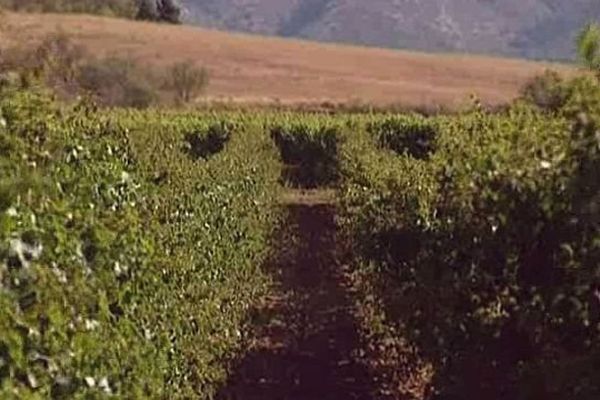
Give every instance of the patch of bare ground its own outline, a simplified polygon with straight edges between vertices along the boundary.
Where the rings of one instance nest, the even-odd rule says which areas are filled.
[[[335,201],[336,194],[334,189],[322,189],[305,189],[285,190],[280,199],[281,204],[290,206],[299,205],[311,206],[326,205],[332,206]]]
[[[433,365],[423,358],[416,346],[412,344],[403,331],[403,327],[387,320],[385,309],[372,280],[373,275],[344,265],[345,279],[355,302],[356,316],[365,352],[362,361],[373,374],[377,389],[375,398],[382,399],[391,399],[421,400],[429,398],[433,391],[434,370]],[[347,258],[349,265],[353,262],[351,258]]]
[[[235,362],[228,381],[221,389],[218,396],[219,400],[280,400],[423,399],[431,375],[430,368],[420,361],[415,350],[393,332],[386,329],[366,280],[357,275],[344,260],[351,256],[336,229],[334,195],[332,190],[289,190],[281,201],[285,216],[274,238],[276,252],[266,267],[272,275],[274,284],[270,295],[264,298],[250,316],[251,332],[245,339],[245,353]]]
[[[291,201],[292,195],[284,203],[285,217],[276,236],[276,253],[267,267],[273,276],[275,283],[270,296],[264,299],[251,318],[254,330],[247,339],[245,355],[237,362],[228,382],[221,390],[218,398],[225,400],[312,399],[316,400],[371,399],[374,392],[372,378],[367,367],[358,360],[361,353],[359,331],[354,315],[353,304],[344,285],[336,253],[336,235],[333,206],[322,201],[326,195],[315,195],[315,199],[309,201],[305,193],[302,200],[296,203]]]

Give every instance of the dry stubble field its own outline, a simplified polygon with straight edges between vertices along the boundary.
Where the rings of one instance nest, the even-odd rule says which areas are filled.
[[[179,60],[190,59],[208,68],[212,79],[204,99],[232,102],[267,104],[297,104],[326,102],[341,103],[367,103],[381,106],[393,104],[409,107],[440,106],[451,108],[464,104],[474,92],[485,104],[498,105],[513,99],[526,80],[550,67],[567,74],[573,73],[573,68],[564,65],[538,63],[519,60],[455,54],[437,55],[414,52],[321,43],[228,33],[189,26],[172,26],[80,15],[66,15],[6,14],[4,23],[5,29],[0,45],[38,41],[57,30],[67,34],[96,55],[109,54],[127,54],[148,65],[161,67]]]

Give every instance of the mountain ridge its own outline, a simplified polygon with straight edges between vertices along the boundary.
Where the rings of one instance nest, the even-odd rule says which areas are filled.
[[[573,40],[578,30],[587,22],[600,19],[600,1],[594,0],[373,0],[367,2],[356,0],[182,0],[185,22],[212,28],[276,36],[293,37],[321,41],[439,52],[463,52],[537,59],[570,60],[574,59]]]

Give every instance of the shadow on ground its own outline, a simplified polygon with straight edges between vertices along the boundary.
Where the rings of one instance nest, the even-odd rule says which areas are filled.
[[[268,400],[272,399],[301,400],[337,400],[372,399],[373,389],[368,371],[356,358],[360,348],[357,323],[354,318],[347,290],[344,286],[339,264],[336,255],[336,237],[333,205],[307,202],[296,204],[286,204],[287,217],[277,234],[277,248],[279,252],[268,266],[276,282],[273,293],[252,316],[254,331],[247,344],[247,353],[239,360],[228,381],[216,398],[220,400]]]

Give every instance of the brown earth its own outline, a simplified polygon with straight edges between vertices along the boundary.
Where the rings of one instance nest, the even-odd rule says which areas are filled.
[[[407,107],[434,106],[455,107],[465,103],[470,94],[476,94],[486,104],[501,104],[513,99],[527,80],[549,67],[568,74],[574,73],[574,69],[563,65],[536,63],[519,60],[455,54],[428,54],[415,52],[309,42],[221,32],[189,26],[173,26],[81,15],[23,14],[4,14],[0,46],[38,42],[56,30],[64,32],[96,55],[115,54],[128,55],[150,66],[164,67],[180,60],[190,59],[209,68],[212,79],[204,100],[264,104],[286,104],[326,102],[345,103],[368,103],[376,105],[402,105]]]
[[[274,253],[265,268],[273,276],[273,285],[269,295],[264,298],[249,316],[250,331],[244,339],[244,352],[233,364],[228,380],[219,391],[217,400],[422,400],[431,382],[431,371],[398,332],[385,332],[374,328],[383,326],[372,294],[347,262],[352,257],[336,227],[334,194],[332,190],[314,189],[310,190],[287,190],[281,201],[284,217],[274,235]]]
[[[373,381],[366,366],[358,360],[361,350],[359,331],[351,301],[344,286],[339,263],[336,257],[336,239],[333,206],[321,201],[323,197],[313,201],[304,194],[297,202],[285,201],[286,217],[275,236],[277,253],[267,267],[275,279],[272,293],[255,312],[251,321],[254,328],[247,340],[245,353],[232,371],[228,382],[219,393],[218,400],[317,400],[373,399]]]

